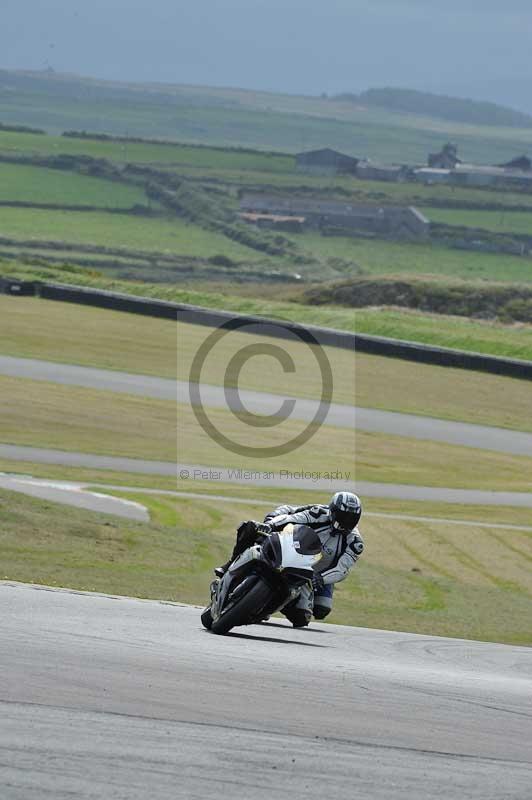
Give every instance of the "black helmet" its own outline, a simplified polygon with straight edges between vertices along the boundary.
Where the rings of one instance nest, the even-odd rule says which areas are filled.
[[[361,503],[359,497],[353,493],[349,492],[339,492],[334,495],[329,505],[333,525],[333,529],[351,532],[359,522],[362,512]]]

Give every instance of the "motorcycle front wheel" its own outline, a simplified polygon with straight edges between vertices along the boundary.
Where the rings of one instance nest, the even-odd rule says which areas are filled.
[[[201,621],[203,625],[208,631],[212,628],[213,620],[210,606],[208,606],[201,615]]]
[[[257,583],[245,594],[233,604],[228,606],[227,610],[224,610],[218,620],[212,622],[210,630],[214,633],[222,635],[227,633],[234,627],[239,625],[248,624],[251,619],[259,617],[261,612],[265,607],[267,602],[271,596],[271,590],[260,578]]]

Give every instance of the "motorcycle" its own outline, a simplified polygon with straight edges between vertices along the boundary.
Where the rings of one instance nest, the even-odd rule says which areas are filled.
[[[227,634],[233,627],[258,623],[297,599],[302,587],[312,581],[313,567],[322,557],[321,543],[317,534],[309,526],[289,524],[282,532],[270,534],[262,543],[251,546],[231,564],[223,577],[211,583],[211,601],[200,616],[204,627],[216,634]]]

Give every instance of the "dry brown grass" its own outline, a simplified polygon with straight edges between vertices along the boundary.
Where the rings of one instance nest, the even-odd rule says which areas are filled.
[[[25,297],[15,298],[0,295],[0,354],[54,361],[172,378],[176,373],[177,349],[175,323],[170,320],[161,320],[140,315],[95,308],[76,304],[49,301]]]
[[[150,399],[108,392],[15,378],[0,377],[0,442],[5,443],[135,458],[176,461],[176,405],[170,401]]]

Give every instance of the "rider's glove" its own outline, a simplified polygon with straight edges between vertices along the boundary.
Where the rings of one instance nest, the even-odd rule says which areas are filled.
[[[256,528],[258,533],[263,534],[270,534],[272,530],[272,526],[268,523],[256,523]]]
[[[314,592],[320,592],[324,587],[324,579],[320,573],[314,572],[312,578],[312,584]]]

